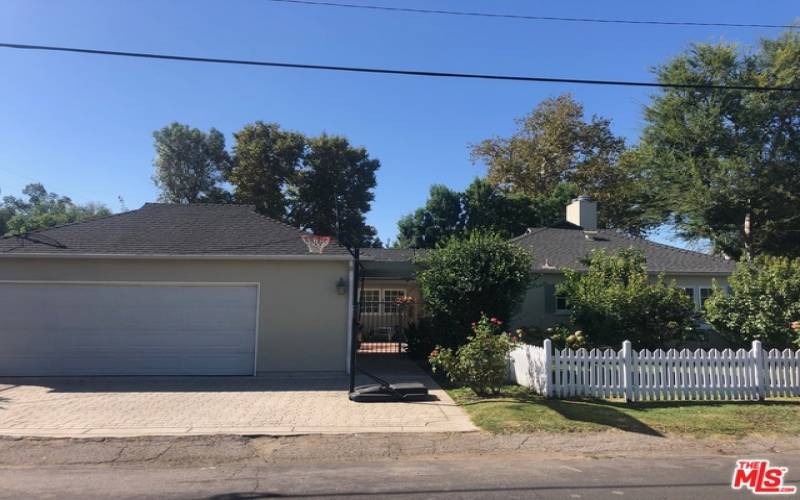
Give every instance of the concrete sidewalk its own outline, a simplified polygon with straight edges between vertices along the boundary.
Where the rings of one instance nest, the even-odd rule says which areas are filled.
[[[409,403],[352,403],[347,397],[348,377],[343,374],[275,374],[254,377],[142,377],[36,378],[0,379],[0,435],[69,437],[220,434],[271,435],[323,433],[412,432],[452,432],[476,430],[466,414],[423,371],[404,358],[378,362],[374,368],[380,376],[392,381],[420,380],[432,388],[432,401]],[[365,377],[359,377],[359,383],[369,383]]]

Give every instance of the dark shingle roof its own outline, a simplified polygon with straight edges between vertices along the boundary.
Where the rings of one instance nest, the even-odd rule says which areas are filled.
[[[648,271],[679,274],[690,273],[727,274],[733,270],[735,263],[719,257],[652,242],[645,239],[627,236],[612,230],[598,229],[591,239],[587,235],[580,227],[566,224],[561,227],[533,228],[527,233],[511,240],[517,244],[533,252],[535,270],[544,271],[558,269],[565,267],[576,269],[586,269],[580,261],[594,249],[603,249],[610,253],[622,249],[633,248],[641,250],[646,257]]]
[[[33,253],[66,254],[171,255],[222,255],[245,256],[282,255],[309,255],[308,249],[301,239],[301,230],[258,214],[251,205],[218,204],[169,204],[147,203],[140,209],[78,223],[65,225],[30,233],[23,237],[12,236],[0,239],[0,254],[29,254]],[[333,242],[325,249],[324,254],[347,255],[347,250]]]
[[[361,251],[361,255],[367,260],[390,262],[408,262],[413,261],[414,258],[422,255],[425,251],[425,249],[407,249],[385,248],[363,248]]]

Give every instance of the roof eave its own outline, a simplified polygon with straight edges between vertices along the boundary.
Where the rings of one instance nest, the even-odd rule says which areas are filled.
[[[663,270],[659,271],[653,270],[648,270],[647,273],[651,275],[667,274],[668,275],[682,275],[705,276],[728,276],[732,274],[732,271],[699,271]],[[545,274],[563,274],[562,268],[552,269],[533,268],[534,272]],[[574,268],[569,268],[581,272],[586,272],[588,269]]]
[[[238,255],[232,254],[120,254],[86,253],[15,253],[0,253],[0,258],[47,259],[96,259],[119,260],[262,260],[285,261],[305,261],[309,260],[320,261],[352,261],[351,255],[339,254],[321,255],[315,254]]]

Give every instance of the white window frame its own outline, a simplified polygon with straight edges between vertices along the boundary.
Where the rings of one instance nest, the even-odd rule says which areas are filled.
[[[375,301],[371,301],[363,300],[366,292],[378,292],[378,298],[377,302],[378,306],[378,311],[364,311],[363,304],[361,309],[362,314],[377,315],[395,314],[398,311],[385,311],[388,300],[386,298],[386,292],[401,292],[404,296],[408,296],[408,290],[405,288],[390,287],[386,288],[365,288],[362,291],[362,303],[375,303]]]
[[[387,292],[399,292],[403,295],[398,295],[395,299],[401,297],[407,297],[407,290],[402,288],[386,288],[381,290],[381,295],[382,299],[381,304],[381,314],[395,314],[399,311],[399,307],[396,303],[393,307],[397,307],[398,309],[393,311],[387,311],[385,310],[389,304],[389,299],[386,298]]]
[[[381,300],[382,296],[382,290],[379,288],[365,288],[361,290],[360,305],[360,309],[361,314],[377,315],[382,313],[382,304]],[[370,300],[366,300],[366,296],[367,292],[377,292],[378,301]],[[366,303],[373,304],[377,304],[377,311],[366,311],[364,307]]]

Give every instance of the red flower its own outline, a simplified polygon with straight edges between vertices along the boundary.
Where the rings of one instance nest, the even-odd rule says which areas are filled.
[[[491,322],[496,323],[498,321],[496,317],[491,317],[490,320]]]

